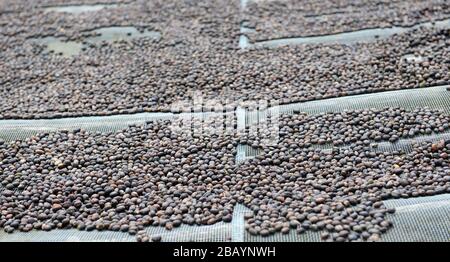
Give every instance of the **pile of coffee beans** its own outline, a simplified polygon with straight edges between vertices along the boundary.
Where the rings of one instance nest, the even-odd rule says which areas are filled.
[[[291,37],[325,35],[367,29],[397,26],[411,26],[420,23],[450,18],[450,4],[445,0],[437,0],[425,1],[419,0],[397,1],[380,0],[360,1],[322,1],[292,0],[250,1],[244,10],[244,17],[248,26],[254,28],[254,32],[246,33],[252,41],[259,41]]]
[[[138,125],[113,133],[91,133],[81,130],[43,133],[22,141],[0,142],[0,181],[2,189],[0,193],[0,225],[8,234],[16,231],[45,230],[75,228],[82,230],[107,230],[127,232],[134,235],[143,230],[145,226],[161,226],[171,230],[183,224],[194,225],[210,225],[221,221],[230,222],[235,201],[230,190],[234,183],[236,144],[234,131],[215,132],[214,123],[226,123],[232,126],[236,122],[233,117],[225,119],[211,117],[206,119],[191,118],[190,123],[195,127],[204,127],[197,133],[178,132],[175,128],[188,119],[163,120],[153,121],[143,125]],[[138,234],[138,241],[160,241],[161,237]]]
[[[278,132],[277,134],[282,143],[290,144],[297,147],[308,147],[315,145],[333,144],[335,146],[354,143],[359,141],[369,145],[374,141],[379,142],[384,141],[395,142],[402,138],[412,138],[421,135],[428,135],[443,132],[449,129],[450,121],[450,116],[445,114],[440,110],[435,110],[428,108],[417,108],[411,111],[398,107],[387,107],[380,109],[345,110],[341,112],[331,112],[308,115],[307,113],[295,112],[292,114],[282,114],[277,121],[277,129],[266,128],[250,127],[247,131],[247,136],[241,137],[241,142],[256,147],[260,146],[260,138],[264,138],[271,134],[265,132]]]
[[[321,238],[326,241],[379,241],[382,234],[392,227],[392,223],[386,215],[396,211],[385,207],[382,201],[387,199],[426,196],[445,193],[450,193],[450,140],[443,140],[436,143],[415,144],[413,152],[375,152],[362,145],[354,145],[345,149],[333,148],[332,150],[306,149],[294,143],[280,143],[277,147],[266,148],[262,154],[245,162],[238,170],[236,176],[238,182],[235,190],[241,192],[237,200],[250,208],[254,212],[247,215],[247,229],[250,234],[264,236],[279,232],[285,234],[295,229],[300,235],[308,230],[321,231]]]

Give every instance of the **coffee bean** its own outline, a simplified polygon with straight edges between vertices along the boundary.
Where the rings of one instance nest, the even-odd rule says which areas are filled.
[[[151,238],[152,242],[161,242],[162,238],[160,235],[153,235]]]

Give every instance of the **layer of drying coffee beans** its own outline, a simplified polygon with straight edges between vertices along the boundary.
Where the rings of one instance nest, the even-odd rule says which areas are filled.
[[[437,111],[422,108],[411,112],[398,108],[388,108],[381,110],[364,110],[320,115],[315,118],[302,114],[283,116],[279,144],[262,147],[261,155],[238,166],[235,162],[237,140],[235,118],[200,120],[183,119],[154,121],[111,133],[96,133],[79,130],[39,134],[28,139],[9,142],[0,141],[0,225],[6,232],[76,228],[80,230],[106,230],[129,232],[140,242],[161,241],[161,235],[149,236],[144,230],[146,226],[161,226],[169,230],[182,225],[205,225],[231,221],[234,204],[243,203],[254,212],[247,216],[247,229],[251,234],[264,236],[277,232],[320,230],[322,239],[337,241],[379,240],[392,225],[385,214],[395,212],[382,204],[381,200],[400,197],[416,197],[450,192],[449,140],[415,145],[413,152],[372,152],[366,146],[366,139],[394,141],[401,137],[438,132],[448,129],[448,117]],[[421,22],[447,18],[449,5],[446,1],[327,1],[302,3],[289,1],[250,3],[247,10],[241,10],[239,1],[200,0],[196,1],[157,0],[120,1],[64,0],[14,1],[0,1],[0,119],[19,118],[48,118],[89,115],[103,115],[172,110],[174,104],[202,97],[204,101],[234,106],[261,99],[274,100],[280,104],[365,93],[450,84],[450,30],[435,28],[421,28],[370,43],[289,46],[276,49],[254,48],[239,51],[238,44],[241,22],[246,21],[257,30],[249,35],[254,40],[285,36],[326,34],[370,27],[408,26]],[[93,44],[86,41],[95,34],[94,29],[112,26],[133,26],[140,31],[151,30],[162,34],[160,39],[147,38]],[[84,45],[80,53],[70,57],[44,51],[46,46],[33,41],[48,36]],[[115,3],[120,5],[91,13],[72,14],[47,11],[46,6],[69,4]],[[336,145],[351,142],[347,149],[317,150],[304,147],[310,143],[324,144],[333,141]],[[412,55],[418,59],[404,59]]]
[[[247,215],[247,229],[250,234],[265,236],[277,232],[288,233],[292,228],[301,233],[310,230],[322,230],[322,239],[335,241],[380,240],[382,234],[393,225],[385,216],[395,210],[385,208],[381,200],[400,197],[415,197],[450,192],[450,171],[449,166],[450,140],[416,145],[411,153],[397,152],[373,152],[359,142],[345,149],[321,150],[301,147],[291,141],[282,140],[275,146],[263,148],[262,154],[237,166],[235,162],[237,141],[235,115],[225,118],[158,120],[112,133],[90,133],[80,130],[43,133],[22,141],[0,142],[0,225],[6,232],[74,228],[81,230],[107,230],[127,232],[136,236],[137,241],[162,241],[159,235],[149,236],[144,230],[146,226],[164,226],[168,231],[183,224],[194,225],[210,225],[221,221],[230,223],[235,203],[243,203],[253,211],[252,216]]]
[[[134,26],[141,30],[145,28],[161,32],[163,44],[174,45],[182,43],[186,45],[209,47],[216,46],[223,48],[237,47],[239,35],[239,2],[227,2],[216,0],[205,0],[187,1],[165,0],[107,1],[100,1],[104,4],[118,4],[112,8],[105,8],[93,12],[69,13],[49,11],[44,8],[50,5],[61,5],[89,3],[94,3],[94,1],[68,1],[41,1],[21,1],[8,6],[4,11],[0,8],[0,41],[13,46],[21,45],[28,39],[50,36],[82,42],[89,36],[96,35],[92,30],[104,27],[119,26]]]
[[[335,148],[331,150],[307,149],[291,142],[280,142],[277,147],[266,148],[262,154],[243,163],[239,168],[235,176],[237,180],[236,191],[240,192],[238,202],[248,206],[253,212],[247,215],[247,229],[250,234],[264,236],[279,232],[285,234],[295,229],[300,235],[308,230],[320,231],[322,240],[329,241],[378,241],[382,239],[382,234],[394,226],[386,215],[396,211],[385,207],[382,201],[387,199],[426,196],[445,193],[450,193],[450,140],[433,143],[416,144],[412,152],[374,152],[360,144],[344,149]]]
[[[417,108],[413,110],[408,110],[398,107],[386,107],[381,109],[345,110],[341,112],[329,112],[310,115],[306,113],[296,112],[292,114],[281,114],[276,121],[276,126],[269,126],[267,129],[265,125],[260,128],[256,125],[247,129],[247,135],[241,138],[241,142],[256,147],[261,146],[259,140],[270,136],[270,132],[276,132],[282,142],[297,147],[309,147],[312,145],[318,145],[330,144],[337,146],[359,142],[364,142],[367,146],[372,142],[379,142],[384,141],[395,142],[402,138],[411,138],[422,135],[429,135],[433,133],[440,133],[449,129],[450,121],[450,116],[441,111],[428,108]]]
[[[253,49],[244,51],[211,49],[184,45],[169,46],[146,39],[136,39],[129,43],[116,43],[90,47],[74,58],[67,58],[56,55],[42,53],[42,47],[29,43],[0,52],[1,61],[0,80],[0,119],[17,118],[47,118],[89,115],[105,115],[154,111],[168,111],[179,101],[192,101],[200,97],[207,102],[215,102],[232,106],[246,101],[273,100],[280,104],[375,92],[450,84],[450,47],[449,43],[450,31],[446,29],[429,29],[423,28],[370,43],[362,43],[351,46],[341,45],[304,45],[283,47],[276,49]],[[413,55],[421,59],[415,60],[405,60],[405,55]]]
[[[35,9],[47,7],[63,6],[74,5],[86,5],[109,4],[121,4],[133,2],[135,0],[35,0],[29,1],[31,0],[4,0],[0,2],[0,14],[2,13],[15,12],[19,12],[30,11],[31,9]]]
[[[22,141],[0,142],[0,226],[7,232],[76,228],[80,230],[107,230],[127,232],[134,235],[139,232],[138,241],[161,240],[156,236],[148,236],[141,232],[145,226],[161,226],[170,230],[183,224],[194,225],[208,225],[223,221],[229,223],[235,201],[230,188],[234,183],[236,144],[234,130],[236,121],[233,115],[226,119],[221,118],[160,120],[149,122],[144,125],[133,126],[114,133],[91,133],[81,130],[46,133],[37,135]],[[219,132],[217,126],[229,126]],[[180,131],[181,127],[187,128]]]
[[[248,22],[246,26],[254,28],[254,32],[246,33],[252,41],[261,41],[271,39],[287,38],[291,37],[325,35],[371,28],[382,28],[396,26],[412,26],[416,24],[450,18],[450,4],[445,0],[433,0],[429,1],[417,0],[399,1],[377,0],[363,1],[357,0],[335,1],[310,1],[286,0],[254,1],[250,0],[244,10],[244,20]]]

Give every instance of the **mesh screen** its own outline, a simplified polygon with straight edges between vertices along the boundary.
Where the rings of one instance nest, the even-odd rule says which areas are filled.
[[[383,241],[450,241],[450,194],[429,197],[391,200],[384,202],[389,207],[396,207],[397,212],[389,217],[394,222],[394,227],[381,236]],[[337,98],[278,106],[279,113],[292,113],[296,111],[306,112],[311,114],[332,111],[336,112],[348,109],[379,108],[390,106],[398,106],[410,109],[427,106],[431,108],[443,110],[450,114],[450,92],[446,90],[447,86],[434,87],[409,90],[405,90]],[[157,119],[170,119],[176,116],[191,117],[193,114],[151,113],[98,117],[87,117],[41,120],[0,120],[0,138],[8,141],[25,138],[41,132],[48,132],[57,130],[82,128],[92,132],[110,132],[122,129],[131,124],[138,124]],[[209,241],[220,242],[224,241],[279,242],[287,241],[306,242],[315,242],[320,241],[320,232],[309,231],[299,235],[293,230],[288,234],[278,233],[267,237],[253,236],[245,230],[244,214],[250,210],[241,205],[236,205],[231,223],[219,223],[208,226],[191,226],[183,225],[170,231],[162,227],[146,227],[149,235],[161,235],[164,241]],[[124,241],[135,241],[135,237],[126,233],[106,231],[94,231],[90,232],[73,230],[55,230],[50,232],[34,231],[26,233],[18,232],[11,234],[0,231],[0,241],[96,241],[101,242]],[[408,150],[413,142],[450,138],[450,132],[438,134],[401,140],[393,144],[388,142],[379,143],[377,150],[394,150],[401,149]],[[239,131],[246,126],[258,123],[274,110],[273,108],[257,113],[239,108],[235,111]],[[257,154],[258,150],[245,145],[239,145],[236,159],[238,163]],[[198,117],[207,117],[222,113],[193,113]]]

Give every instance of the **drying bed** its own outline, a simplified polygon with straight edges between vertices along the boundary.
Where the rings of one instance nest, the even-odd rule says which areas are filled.
[[[393,10],[390,14],[404,14],[408,21],[397,21],[384,16],[367,21],[378,28],[395,25],[410,28],[366,41],[335,41],[337,35],[318,39],[313,37],[296,46],[252,45],[241,51],[237,43],[239,34],[260,35],[264,23],[255,26],[247,19],[248,11],[239,2],[205,1],[116,1],[113,8],[98,8],[96,17],[87,12],[59,12],[53,8],[61,1],[38,1],[27,11],[20,0],[0,10],[1,61],[0,153],[1,187],[0,240],[9,241],[291,241],[448,241],[449,165],[450,142],[447,130],[449,84],[449,20],[428,23],[447,17],[448,4],[436,1],[431,9],[425,2],[409,7],[402,2],[382,3]],[[346,110],[354,115],[379,115],[402,127],[383,131],[376,148],[370,141],[354,141],[365,136],[352,124],[352,132],[343,134],[327,127],[330,137],[343,137],[337,148],[320,136],[313,146],[304,145],[305,135],[282,128],[288,121],[279,122],[281,130],[270,145],[260,144],[258,151],[242,143],[249,139],[245,133],[267,119],[267,115],[282,113],[285,120],[299,113],[308,120],[311,113],[319,113],[327,126],[325,110],[332,110],[332,118],[342,116]],[[197,111],[190,101],[201,97],[200,111],[214,109],[207,102],[223,103],[218,113],[179,114],[166,111]],[[316,24],[310,30],[321,30],[322,10],[331,2],[322,2],[306,11]],[[358,1],[338,1],[334,16],[355,8],[365,12]],[[368,27],[364,22],[350,25],[343,23],[322,34],[327,34]],[[255,112],[253,102],[261,100],[282,105]],[[67,54],[53,47],[74,43],[80,50]],[[378,13],[378,0],[369,4],[371,18]],[[118,29],[120,37],[109,37],[110,32]],[[87,5],[91,1],[79,1],[74,3]],[[404,228],[412,228],[411,233],[405,235]],[[108,15],[110,21],[99,18]],[[144,33],[152,31],[157,37]]]
[[[411,242],[415,241],[424,242],[447,242],[449,237],[450,224],[448,223],[449,219],[450,194],[445,194],[441,195],[406,199],[397,199],[382,201],[387,207],[396,209],[395,214],[388,214],[387,218],[393,222],[394,227],[383,234],[381,241],[390,242]],[[278,233],[267,237],[254,236],[249,234],[245,234],[245,241],[254,242],[320,242],[320,231],[309,231],[300,235],[295,232],[291,232],[287,234]]]
[[[2,161],[1,174],[1,225],[9,234],[16,230],[27,232],[33,229],[47,231],[58,228],[76,228],[80,230],[106,230],[127,232],[132,235],[144,230],[144,226],[164,226],[168,231],[183,224],[194,225],[211,225],[221,221],[231,222],[234,201],[231,192],[237,143],[234,137],[237,123],[234,114],[227,116],[200,118],[178,118],[149,121],[143,125],[132,125],[120,131],[105,133],[80,130],[41,133],[24,140],[18,140],[6,143],[2,141],[0,157]]]
[[[245,105],[252,101],[269,100],[282,104],[357,94],[443,85],[449,83],[449,30],[440,28],[421,28],[385,39],[368,43],[358,43],[350,46],[340,44],[287,46],[276,49],[257,48],[243,51],[239,50],[230,51],[205,49],[200,47],[168,46],[161,47],[159,42],[148,38],[135,39],[131,42],[97,45],[72,58],[49,54],[42,54],[44,47],[30,43],[2,52],[0,102],[0,118],[6,119],[19,118],[56,118],[82,116],[124,114],[161,111],[170,111],[177,103],[186,102],[185,111],[192,110],[189,102],[199,97],[206,101],[215,101],[230,106]]]
[[[412,111],[434,110],[446,118],[450,111],[447,86],[415,90],[405,90],[355,96],[278,106],[261,111],[253,110],[246,114],[246,129],[240,142],[247,143],[249,133],[260,138],[253,141],[256,147],[241,145],[238,151],[238,161],[249,169],[245,171],[249,178],[254,178],[252,192],[257,189],[264,193],[269,187],[263,180],[269,180],[271,185],[276,184],[270,177],[280,179],[280,187],[268,193],[255,194],[252,201],[255,205],[255,215],[259,212],[276,212],[279,206],[290,206],[294,211],[297,206],[316,214],[304,217],[301,226],[314,230],[312,232],[301,230],[301,235],[286,229],[284,233],[277,233],[266,238],[260,238],[262,227],[261,216],[251,221],[254,235],[250,234],[246,236],[246,241],[313,241],[324,240],[343,241],[347,238],[357,237],[349,230],[339,226],[340,232],[325,223],[335,223],[326,216],[335,213],[317,207],[325,204],[295,198],[296,194],[289,193],[298,188],[303,193],[308,191],[304,187],[311,188],[311,192],[335,195],[332,188],[351,185],[352,190],[347,191],[349,195],[358,196],[354,188],[362,189],[358,183],[364,181],[368,183],[366,189],[380,186],[376,191],[385,192],[390,190],[397,184],[408,188],[391,191],[391,196],[385,195],[381,197],[383,203],[378,205],[396,209],[395,214],[374,211],[373,207],[365,210],[370,214],[382,217],[392,222],[393,227],[388,229],[381,226],[375,226],[376,230],[370,230],[377,238],[382,231],[381,241],[449,241],[449,224],[440,220],[448,221],[449,215],[448,208],[449,204],[448,183],[450,169],[439,157],[449,158],[447,153],[442,154],[434,152],[438,165],[443,164],[441,168],[434,166],[425,168],[426,164],[413,160],[414,164],[407,162],[412,157],[424,157],[424,151],[432,152],[441,148],[450,137],[449,132],[444,130],[433,134],[418,134],[414,137],[401,139],[395,142],[381,142],[375,145],[366,141],[349,141],[339,149],[330,145],[319,145],[303,150],[307,146],[302,142],[301,125],[297,125],[294,121],[285,123],[284,119],[300,116],[311,116],[333,114],[337,116],[351,112],[367,113],[371,109],[380,112],[395,106],[405,107]],[[377,177],[384,181],[379,184],[369,178],[375,173],[370,172],[362,165],[362,170],[352,173],[353,166],[348,170],[352,175],[348,176],[336,170],[329,171],[347,161],[333,162],[334,157],[341,153],[350,154],[354,152],[371,155],[377,159],[384,155],[392,160],[378,162],[389,167],[379,173],[387,175]],[[430,194],[445,194],[432,197],[419,197],[415,187],[401,180],[408,176],[400,166],[412,166],[426,169],[416,172],[421,175],[428,173],[430,178],[434,177],[441,181],[442,187],[438,187],[438,191]],[[277,143],[262,139],[269,136],[271,127],[280,130]],[[275,192],[284,192],[292,198],[288,204],[282,203],[283,197],[273,199]],[[361,209],[352,205],[352,210],[347,211],[351,223]],[[395,183],[385,180],[390,173],[400,179]],[[327,184],[328,179],[342,179],[346,182]],[[407,200],[386,200],[400,197],[403,193]],[[266,209],[260,210],[260,202],[267,202]],[[307,166],[299,166],[299,158],[304,159]],[[264,234],[274,230],[266,224]],[[324,157],[332,162],[318,164]],[[292,177],[304,173],[304,180]],[[412,180],[423,184],[427,179],[414,179]],[[316,123],[318,127],[328,128],[327,124]],[[433,158],[425,157],[425,161],[434,162]],[[256,195],[266,195],[263,200]],[[338,214],[338,220],[342,220],[342,214]],[[401,165],[396,164],[394,160],[401,161]],[[359,234],[362,238],[372,236]],[[358,160],[365,164],[364,157]],[[292,175],[283,178],[283,173]],[[357,175],[364,177],[358,181]],[[361,194],[367,197],[374,194]],[[424,144],[428,149],[423,151]],[[391,124],[399,124],[394,120]],[[430,221],[429,225],[422,221]],[[339,122],[338,118],[333,122]]]
[[[394,213],[394,209],[386,208],[382,200],[401,197],[406,198],[448,193],[450,181],[448,162],[448,150],[450,143],[447,139],[434,143],[414,144],[412,152],[408,153],[400,151],[385,152],[373,151],[368,147],[354,144],[348,147],[325,150],[310,148],[304,149],[297,144],[281,139],[276,146],[265,147],[259,155],[241,163],[236,175],[239,179],[242,190],[241,197],[246,205],[252,209],[253,214],[247,217],[247,228],[251,235],[267,236],[278,231],[288,234],[291,229],[302,235],[306,230],[321,231],[321,240],[344,241],[356,241],[360,240],[379,241],[383,234],[395,225],[386,217],[388,213]]]
[[[385,205],[391,208],[396,208],[396,213],[388,216],[396,226],[383,235],[382,241],[448,241],[449,236],[444,233],[450,231],[448,212],[450,198],[449,194],[435,196],[406,199],[399,199],[384,201]],[[320,232],[309,231],[299,235],[295,232],[284,234],[279,233],[266,237],[254,236],[249,234],[245,231],[244,216],[248,209],[237,203],[234,210],[232,223],[218,223],[214,225],[200,227],[183,225],[170,231],[156,227],[149,227],[145,229],[149,235],[161,235],[163,241],[204,241],[223,242],[227,241],[240,242],[244,241],[259,242],[281,242],[285,241],[310,242],[320,242]],[[50,232],[34,231],[26,233],[18,232],[10,235],[0,230],[0,241],[67,241],[98,242],[135,241],[135,237],[123,232],[97,231],[90,232],[74,230],[55,230]]]
[[[273,140],[279,138],[278,131],[284,127],[280,125],[280,116],[288,117],[295,114],[304,114],[308,116],[321,115],[329,113],[337,114],[347,111],[357,111],[372,110],[379,111],[385,108],[400,107],[407,111],[422,110],[430,110],[440,112],[445,115],[450,115],[450,93],[448,90],[449,86],[437,86],[435,87],[418,89],[393,91],[335,98],[313,101],[302,103],[295,103],[283,105],[276,105],[268,108],[254,109],[248,110],[245,115],[240,116],[242,122],[241,126],[247,127],[239,131],[241,135],[240,138],[241,145],[238,154],[238,161],[258,155],[259,151],[259,145],[271,145]],[[413,142],[437,141],[441,139],[450,139],[450,132],[444,128],[436,133],[424,133],[418,132],[412,137],[400,137],[395,143],[379,141],[372,139],[359,142],[370,146],[375,150],[391,151],[400,150],[410,151]],[[328,149],[333,147],[333,143],[316,143],[311,146],[317,148]],[[340,146],[348,145],[350,143],[344,143]],[[260,139],[255,139],[256,136],[260,136]]]
[[[263,203],[256,203],[250,200],[252,198],[248,194],[248,186],[252,187],[255,182],[255,173],[248,177],[242,177],[242,172],[245,172],[248,168],[255,160],[246,160],[236,165],[233,176],[236,176],[236,185],[230,185],[233,189],[231,190],[236,202],[252,208],[252,211],[240,204],[236,205],[232,210],[233,213],[231,223],[227,224],[218,223],[212,226],[201,227],[193,226],[181,226],[173,230],[167,231],[161,228],[151,226],[141,230],[152,236],[163,236],[163,241],[184,241],[197,240],[220,241],[266,241],[270,239],[278,241],[317,241],[324,239],[328,236],[328,240],[344,241],[343,236],[347,236],[349,240],[384,240],[408,241],[408,237],[402,234],[395,224],[397,222],[404,226],[411,226],[411,220],[406,215],[399,217],[388,215],[387,212],[393,212],[393,209],[386,209],[385,205],[386,201],[380,202],[373,202],[373,205],[368,205],[367,201],[355,207],[352,201],[350,209],[356,209],[356,213],[365,215],[369,213],[369,217],[375,214],[378,220],[383,216],[385,220],[379,222],[384,226],[376,225],[372,227],[365,225],[364,229],[357,227],[357,230],[366,230],[371,232],[370,235],[359,233],[359,238],[355,238],[355,232],[351,231],[347,232],[347,227],[343,226],[342,231],[340,226],[335,229],[328,229],[328,231],[322,228],[323,223],[320,223],[316,226],[312,226],[309,221],[310,217],[314,225],[319,221],[311,215],[298,217],[298,222],[303,219],[299,231],[299,223],[293,222],[286,228],[286,219],[278,218],[285,222],[272,223],[275,227],[264,230],[255,226],[255,217],[260,219],[257,212],[253,213],[255,206],[260,206],[264,211],[268,207]],[[57,230],[47,235],[39,232],[31,231],[34,233],[21,233],[1,236],[5,240],[27,240],[34,241],[38,239],[49,241],[59,240],[76,241],[126,241],[134,239],[122,233],[94,232],[80,232],[72,230]],[[399,189],[384,191],[392,195],[384,195],[385,198],[415,196],[428,195],[438,193],[445,193],[448,182],[446,182],[447,177],[439,175],[427,176],[428,180],[437,183],[437,187],[433,187],[424,191],[421,186],[418,186],[415,191],[408,191],[414,186],[408,187],[407,183],[411,183],[412,180],[403,181],[400,172],[387,164],[383,164],[385,169],[392,173],[393,179],[402,183]],[[417,234],[424,231],[428,232],[427,237],[418,238],[424,240],[444,241],[442,238],[448,237],[439,230],[432,226],[417,225],[413,223],[414,228],[418,230],[415,239],[417,239]],[[422,209],[418,211],[417,215],[432,218],[436,221],[433,225],[443,225],[438,223],[439,219],[446,216],[447,212],[436,212],[442,209],[427,209],[427,205],[419,207]],[[377,156],[392,155],[397,156],[402,160],[401,164],[407,168],[411,166],[405,160],[405,156],[410,157],[419,157],[412,153],[404,153],[400,152],[391,152],[377,153]],[[426,152],[430,150],[444,150],[442,144],[438,146],[428,144],[422,148],[417,149],[418,152]],[[338,103],[344,98],[338,98],[327,101],[323,101],[323,105],[335,105],[340,104],[341,110],[344,103]],[[242,127],[238,127],[238,123],[243,123],[235,116],[232,125],[234,130],[242,130]],[[383,94],[353,96],[353,100],[363,100],[370,96],[376,97]],[[328,155],[330,151],[325,151],[313,149],[305,149],[309,152],[317,152],[317,154],[323,154]],[[322,200],[320,196],[315,198],[310,204],[319,201],[319,205],[323,205]],[[61,123],[62,120],[31,120],[37,122],[44,121]],[[396,91],[391,93],[411,92],[412,93],[420,90],[410,90],[408,91]],[[435,169],[445,173],[445,162],[441,168]],[[349,149],[342,149],[342,151],[336,148],[334,152],[344,152]],[[387,184],[390,186],[396,186],[400,185],[395,182]],[[265,168],[265,163],[257,168],[261,170]],[[337,200],[350,205],[343,199],[337,198]],[[374,213],[366,210],[376,207]],[[444,199],[439,203],[443,205],[448,202]],[[385,239],[383,234],[380,238],[380,233],[385,233],[388,237]],[[191,238],[186,238],[186,234],[193,234]],[[276,184],[278,178],[274,178],[272,182]],[[277,207],[278,206],[272,202],[271,207]],[[428,93],[434,93],[427,89],[420,91],[429,91]],[[390,94],[399,98],[398,94]],[[237,156],[240,147],[234,155]],[[4,189],[3,194],[10,189]],[[305,162],[311,163],[310,158]],[[435,107],[440,108],[438,102]],[[413,170],[410,174],[417,174]],[[355,180],[362,181],[357,179],[357,176],[354,176]],[[338,234],[337,229],[341,231],[343,232]],[[361,101],[354,103],[360,105]],[[108,120],[104,122],[108,126]],[[259,179],[264,183],[265,179]],[[444,86],[440,89],[446,90]],[[353,175],[346,178],[351,179]],[[100,133],[95,136],[102,136]],[[392,223],[395,223],[391,230]],[[438,156],[436,161],[440,161]],[[301,184],[301,179],[297,180]],[[307,210],[311,213],[311,208]],[[266,237],[267,233],[271,236]],[[415,97],[410,95],[406,97]],[[313,104],[318,102],[309,102]],[[348,211],[350,215],[354,214]],[[434,235],[433,232],[439,232]],[[354,200],[351,196],[349,199]],[[335,208],[341,209],[340,206]],[[377,185],[383,184],[379,182]],[[282,199],[278,196],[277,199]],[[280,234],[279,230],[283,231]],[[430,147],[435,149],[429,149]],[[267,226],[265,222],[264,226]]]
[[[448,141],[443,140],[435,144],[427,143],[415,146],[412,153],[393,152],[375,153],[360,146],[330,151],[314,149],[295,150],[294,160],[303,159],[303,164],[312,166],[303,168],[293,167],[292,158],[286,158],[291,151],[273,149],[267,154],[259,156],[257,160],[244,161],[230,174],[234,178],[219,187],[225,189],[219,198],[232,197],[225,202],[231,205],[224,212],[220,206],[215,205],[210,212],[221,214],[226,211],[230,216],[235,203],[241,203],[251,208],[253,212],[243,209],[229,217],[221,218],[232,223],[228,226],[219,223],[213,227],[183,227],[176,215],[167,220],[155,218],[179,211],[176,207],[172,210],[173,200],[165,211],[156,211],[159,205],[147,206],[145,200],[149,201],[158,196],[150,194],[140,202],[141,183],[132,183],[139,178],[130,177],[123,197],[129,196],[126,192],[130,191],[131,198],[121,205],[115,193],[121,194],[123,189],[117,192],[106,187],[94,187],[95,191],[78,187],[80,183],[92,186],[96,183],[102,183],[104,178],[110,177],[112,181],[123,181],[112,173],[93,180],[86,175],[60,176],[54,174],[71,170],[78,161],[71,163],[52,158],[48,174],[24,180],[19,176],[4,175],[2,192],[2,224],[9,233],[16,227],[23,232],[34,229],[51,230],[55,228],[65,229],[76,226],[79,230],[116,231],[127,231],[131,234],[136,234],[138,229],[152,235],[163,232],[171,240],[233,240],[227,232],[231,232],[239,237],[250,238],[258,236],[264,237],[279,232],[286,234],[293,230],[300,234],[298,240],[313,241],[316,234],[308,231],[321,231],[320,238],[338,241],[353,240],[380,240],[380,235],[392,227],[392,221],[386,219],[387,214],[396,210],[387,208],[381,200],[392,198],[424,196],[447,193],[449,180],[448,169]],[[45,235],[34,231],[30,234],[6,235],[3,240],[53,240],[68,236],[67,241],[84,240],[106,241],[123,241],[129,239],[120,234],[104,233],[76,233],[72,230],[65,230]],[[170,174],[157,185],[163,190],[166,182],[169,191],[179,187],[174,185]],[[103,216],[109,215],[114,219],[114,214],[122,214],[119,227]],[[64,215],[72,215],[81,212],[88,218],[84,223],[78,220],[84,215],[70,219]],[[28,190],[36,186],[38,190],[50,190],[39,195],[29,194]],[[10,171],[13,166],[8,156],[1,164]],[[54,134],[48,134],[49,138],[67,135],[70,139],[71,132],[61,132]],[[83,202],[72,194],[70,190],[81,190]],[[196,215],[209,212],[203,201],[203,209],[196,209]],[[334,162],[318,169],[317,163],[325,160]],[[201,224],[217,224],[217,220],[197,220]],[[329,179],[337,179],[330,190],[325,189]],[[45,202],[36,206],[31,204],[25,213],[19,210],[29,205],[31,200],[35,203]],[[102,218],[93,211],[100,207],[110,211],[102,212]],[[39,154],[48,154],[52,151],[33,148]],[[149,225],[166,227],[167,232],[153,227],[145,229]],[[114,197],[117,207],[111,207],[109,196]],[[45,187],[46,183],[58,183],[62,186]],[[202,198],[213,199],[213,195],[203,193]],[[186,239],[184,234],[195,232],[191,239]],[[306,172],[323,172],[314,177]],[[272,193],[259,194],[272,187]],[[445,237],[439,229],[433,228],[439,231],[438,239]],[[361,159],[350,157],[360,152]],[[148,211],[150,215],[156,212],[156,217],[144,216]],[[196,236],[202,232],[207,232],[201,239]],[[9,145],[25,145],[19,141]],[[239,233],[244,227],[249,233]],[[352,190],[344,190],[345,186],[351,186]],[[180,227],[179,231],[172,231],[173,227]],[[327,173],[332,166],[337,170]],[[428,210],[430,216],[437,210]],[[43,213],[31,211],[39,208]],[[34,184],[42,178],[45,182]],[[186,211],[181,203],[181,213]],[[19,201],[10,202],[15,196]],[[183,223],[191,224],[187,218]],[[262,161],[256,167],[255,161]],[[73,206],[66,203],[73,200]],[[430,240],[436,240],[431,233]],[[313,189],[305,190],[304,185]],[[243,227],[244,217],[247,224]],[[269,212],[266,219],[264,212]],[[306,196],[313,191],[314,195]],[[116,136],[123,135],[119,131]],[[132,168],[126,171],[136,171]],[[200,188],[203,183],[197,183]],[[287,210],[282,207],[288,205]],[[104,152],[100,145],[99,150]]]
[[[450,20],[448,19],[436,21],[420,23],[407,27],[393,27],[381,28],[365,29],[341,33],[304,37],[297,37],[274,39],[254,42],[250,43],[247,33],[253,33],[254,30],[246,27],[248,23],[241,23],[241,34],[239,43],[241,48],[257,47],[276,48],[282,46],[291,45],[320,43],[325,44],[330,43],[353,44],[359,42],[370,42],[379,39],[385,39],[397,34],[401,34],[416,29],[424,27],[427,28],[448,28],[450,24]]]
[[[427,108],[418,108],[412,111],[408,111],[403,108],[395,107],[387,107],[382,109],[347,110],[342,112],[330,112],[313,115],[309,115],[305,113],[299,112],[292,114],[279,115],[277,122],[277,129],[275,130],[280,139],[287,139],[293,144],[297,144],[303,147],[309,147],[313,145],[321,145],[330,144],[337,146],[353,143],[360,141],[368,145],[372,141],[379,142],[383,141],[396,142],[402,138],[410,138],[421,135],[430,135],[434,133],[441,133],[449,129],[450,115],[445,115],[442,111],[434,110]],[[249,132],[248,137],[244,138],[245,143],[254,147],[258,147],[261,143],[260,138],[264,138],[271,135],[269,132],[275,131],[270,128],[261,129],[261,132]]]
[[[445,19],[450,17],[450,6],[446,0],[437,0],[427,1],[419,0],[397,1],[376,0],[364,1],[323,1],[315,2],[307,1],[285,0],[254,1],[250,0],[243,6],[245,22],[255,31],[248,33],[249,38],[254,42],[272,39],[289,38],[303,36],[313,36],[339,33],[371,28],[383,28],[395,26],[410,26],[418,23]]]
[[[201,45],[205,47],[222,44],[222,47],[232,47],[238,41],[239,27],[239,2],[226,2],[214,0],[189,1],[159,0],[148,1],[142,0],[135,1],[95,1],[95,3],[112,4],[118,4],[113,8],[103,8],[95,11],[95,16],[90,12],[82,12],[74,13],[49,11],[48,7],[57,4],[59,6],[71,4],[63,1],[55,1],[44,3],[34,2],[29,7],[29,1],[19,1],[0,9],[0,18],[2,41],[9,45],[17,45],[22,43],[25,39],[52,36],[70,40],[82,41],[87,36],[95,35],[91,30],[103,27],[118,26],[135,26],[140,29],[149,28],[162,33],[165,44],[173,45],[181,42],[190,45]],[[72,1],[72,4],[82,4],[87,2],[79,1]]]
[[[223,102],[231,106],[243,105],[256,100],[274,100],[281,104],[357,94],[449,84],[449,19],[440,21],[421,13],[416,25],[389,36],[366,42],[336,43],[334,35],[326,44],[315,44],[316,38],[311,38],[303,44],[272,49],[256,45],[241,51],[238,44],[244,22],[242,9],[239,2],[207,1],[144,1],[122,2],[113,8],[103,8],[94,12],[68,13],[45,10],[51,2],[40,2],[30,9],[17,8],[16,12],[0,12],[1,35],[0,72],[0,119],[57,118],[83,116],[98,116],[150,112],[166,112],[171,110],[176,103],[190,101],[196,97]],[[109,42],[111,30],[118,30],[124,35]],[[421,24],[422,20],[437,22]],[[183,110],[190,111],[189,104]]]

